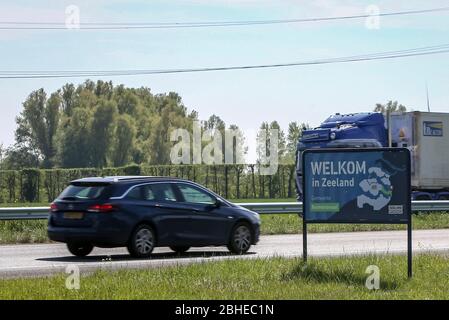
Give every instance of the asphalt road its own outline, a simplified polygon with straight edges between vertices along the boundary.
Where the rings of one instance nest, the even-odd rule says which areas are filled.
[[[210,261],[214,261],[222,259],[259,258],[275,256],[293,257],[302,255],[302,235],[273,235],[271,236],[262,236],[258,245],[252,247],[247,255],[239,256],[229,254],[225,247],[211,247],[195,248],[182,255],[178,255],[172,252],[167,248],[156,248],[152,258],[142,260],[129,258],[125,248],[106,249],[96,248],[87,258],[78,258],[70,255],[63,244],[36,244],[6,245],[0,246],[0,277],[4,278],[48,275],[65,271],[68,265],[76,264],[82,272],[90,272],[97,269],[143,268],[160,267],[171,265]],[[396,253],[406,253],[406,231],[382,231],[380,232],[361,232],[339,233],[309,234],[308,241],[308,248],[309,256],[323,256]],[[449,252],[449,229],[444,230],[418,230],[413,232],[413,246],[414,252]]]

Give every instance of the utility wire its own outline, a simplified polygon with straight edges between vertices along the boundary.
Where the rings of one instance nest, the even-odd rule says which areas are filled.
[[[380,58],[393,55],[400,54],[400,55],[418,53],[432,53],[441,51],[449,49],[449,44],[441,44],[443,45],[428,46],[409,49],[392,51],[359,55],[341,57],[339,58],[332,58],[316,60],[313,62],[338,62],[341,60],[345,60],[352,59],[350,60],[373,58]],[[140,69],[127,69],[125,70],[94,70],[96,71],[88,70],[35,70],[31,71],[15,70],[0,70],[0,75],[17,74],[31,74],[35,75],[48,74],[56,74],[60,73],[65,74],[74,74],[81,73],[79,74],[97,73],[101,74],[114,73],[118,72],[123,73],[148,72],[150,70]],[[151,70],[152,71],[159,71],[157,70]],[[306,63],[305,61],[300,63]]]
[[[129,76],[159,74],[171,74],[203,72],[241,70],[289,67],[338,63],[345,63],[365,61],[391,59],[438,54],[449,53],[449,43],[444,45],[432,46],[403,50],[375,53],[362,55],[341,57],[325,59],[286,63],[238,66],[218,67],[193,68],[177,69],[154,69],[120,70],[97,70],[87,71],[89,70],[79,71],[75,70],[55,71],[0,71],[0,79],[29,79],[52,78],[96,77],[107,76]]]
[[[295,19],[259,20],[216,21],[190,22],[135,22],[81,22],[79,30],[115,30],[138,29],[159,29],[182,28],[226,27],[239,26],[282,24],[313,22],[342,20],[368,18],[374,16],[371,14],[362,14],[358,15],[353,15],[326,17],[322,17]],[[39,22],[17,21],[0,21],[0,30],[72,30],[63,23],[59,22]],[[380,13],[376,16],[382,17],[408,15],[430,13],[449,11],[449,7],[440,7],[438,8],[424,9],[420,10],[402,11]]]

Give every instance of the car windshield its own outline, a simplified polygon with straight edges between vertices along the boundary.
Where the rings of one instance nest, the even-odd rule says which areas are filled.
[[[95,199],[99,198],[102,194],[106,186],[100,185],[69,185],[61,194],[58,198],[63,200],[70,199],[76,200],[77,199]]]

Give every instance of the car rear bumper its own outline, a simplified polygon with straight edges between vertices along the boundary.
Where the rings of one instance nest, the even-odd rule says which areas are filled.
[[[47,230],[48,236],[50,240],[54,241],[67,243],[70,242],[76,242],[89,243],[96,246],[103,246],[107,247],[122,246],[126,245],[129,235],[118,229],[106,229],[98,230],[94,228],[65,227],[49,226]]]
[[[59,212],[55,213],[51,213],[48,221],[47,232],[49,239],[53,241],[64,242],[76,242],[87,243],[101,247],[116,247],[126,245],[130,235],[132,227],[126,220],[121,219],[121,212],[107,214],[93,213],[85,214],[82,219],[65,219],[63,216],[64,212]]]

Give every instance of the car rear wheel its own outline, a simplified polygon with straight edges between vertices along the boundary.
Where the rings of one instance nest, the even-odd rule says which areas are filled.
[[[133,233],[129,242],[128,246],[128,250],[131,256],[138,258],[145,258],[150,256],[154,248],[156,239],[155,234],[153,228],[148,225],[139,225]]]
[[[170,246],[170,249],[177,253],[183,253],[190,249],[190,247],[188,246]]]
[[[239,254],[243,254],[247,252],[251,246],[252,240],[252,233],[250,227],[245,223],[238,223],[233,229],[228,246],[228,249],[233,253]]]
[[[84,257],[91,253],[94,247],[90,244],[74,243],[67,243],[67,247],[69,251],[69,252],[78,257]]]

